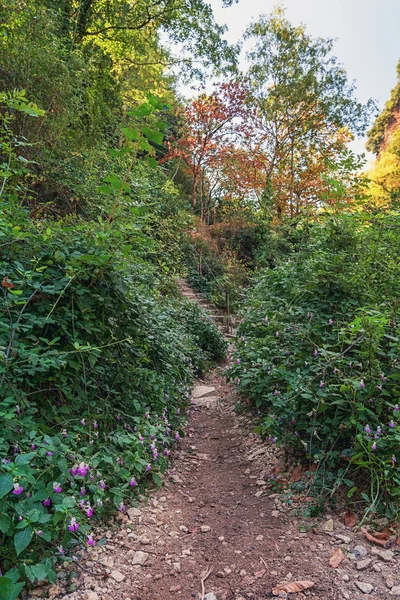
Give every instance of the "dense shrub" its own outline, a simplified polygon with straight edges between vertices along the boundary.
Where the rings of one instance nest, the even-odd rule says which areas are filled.
[[[154,242],[142,234],[135,224],[112,228],[100,222],[61,221],[36,225],[14,205],[0,214],[0,238],[7,241],[1,246],[0,267],[3,274],[0,320],[0,343],[2,354],[0,369],[0,409],[3,426],[0,436],[2,460],[0,468],[0,558],[5,579],[0,580],[1,589],[18,591],[20,579],[54,579],[53,561],[73,542],[91,544],[90,527],[105,513],[124,509],[125,503],[133,500],[135,491],[149,479],[159,484],[158,472],[166,469],[170,444],[181,436],[180,426],[190,384],[198,369],[203,369],[209,360],[223,357],[224,344],[215,327],[198,309],[160,294],[156,267],[145,259],[150,247],[154,249]]]
[[[399,215],[394,213],[370,218],[362,215],[336,219],[332,217],[307,229],[307,238],[301,249],[287,254],[274,269],[261,270],[256,285],[249,295],[240,332],[240,339],[231,374],[243,392],[250,397],[261,414],[263,432],[273,440],[305,451],[310,460],[319,463],[318,475],[324,474],[324,483],[331,491],[344,483],[350,487],[349,495],[362,492],[371,510],[397,510],[392,502],[399,496],[400,476],[398,466],[400,433],[399,408],[400,378],[398,325],[399,267]],[[366,492],[351,480],[356,469],[367,472],[371,482],[371,491]],[[335,477],[329,477],[329,471],[335,471]]]

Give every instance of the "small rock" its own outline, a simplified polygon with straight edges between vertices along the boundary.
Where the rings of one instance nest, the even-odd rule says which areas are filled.
[[[218,600],[214,593],[212,592],[207,593],[204,597],[204,600]]]
[[[372,592],[373,588],[373,587],[371,584],[359,581],[356,581],[355,583],[358,588],[364,593],[366,594],[370,594]]]
[[[390,550],[386,550],[373,547],[370,553],[376,556],[385,562],[389,562],[393,559],[394,553]]]
[[[218,537],[218,540],[222,542],[223,542],[225,538],[223,537],[225,536],[222,536]]]
[[[244,472],[245,475],[250,475],[251,473],[251,469],[249,468],[247,468]]]
[[[342,595],[344,599],[345,597],[345,600],[350,600],[350,596],[349,592],[346,591],[348,590],[342,590]]]
[[[205,386],[197,386],[193,389],[192,393],[192,397],[195,399],[201,398],[211,394],[216,391],[215,387]]]
[[[129,508],[127,511],[128,516],[131,520],[132,519],[142,516],[140,515],[142,514],[140,510],[136,508]]]
[[[372,561],[372,559],[367,558],[357,562],[356,567],[356,569],[360,571],[365,569],[369,567]]]
[[[382,569],[380,565],[378,563],[374,563],[372,567],[375,572],[380,573],[381,573]]]
[[[400,586],[396,586],[391,588],[390,594],[394,596],[400,596]]]
[[[150,543],[150,539],[148,537],[144,536],[140,539],[140,543],[143,545],[149,545]]]
[[[174,562],[172,566],[173,566],[174,570],[176,573],[180,573],[181,571],[181,563],[179,562]]]
[[[52,599],[61,594],[62,591],[58,586],[54,585],[52,586],[51,586],[48,592],[49,596],[47,596],[51,599]]]
[[[345,544],[350,544],[351,542],[351,537],[344,535],[338,534],[334,536],[336,537],[335,538],[341,541]]]
[[[83,596],[83,600],[99,600],[98,594],[95,592],[91,591],[87,591]]]
[[[256,541],[261,541],[265,538],[264,537],[263,535],[259,535],[256,537]]]
[[[211,529],[211,527],[207,525],[202,525],[200,528],[201,532],[204,533],[209,532]]]
[[[171,586],[169,590],[171,592],[177,592],[181,590],[181,585],[174,585],[176,586]]]
[[[179,530],[184,533],[188,533],[188,528],[186,526],[182,525],[180,527],[179,525]]]
[[[260,490],[256,492],[255,495],[256,497],[260,497],[263,493],[263,490]]]
[[[123,581],[125,579],[125,575],[121,573],[121,572],[117,570],[113,570],[110,574],[110,577],[119,583]]]
[[[149,556],[149,554],[145,552],[140,551],[136,551],[133,557],[132,561],[132,565],[144,565],[147,560]]]
[[[367,556],[368,552],[368,551],[364,546],[358,545],[356,546],[355,546],[352,552],[354,555],[356,559],[364,558]]]
[[[285,556],[284,561],[286,562],[290,562],[292,559],[292,557],[290,556]]]
[[[388,577],[385,582],[387,587],[390,589],[394,587],[394,583],[395,583],[393,579],[394,578]]]
[[[329,519],[324,523],[323,528],[323,530],[327,532],[333,532],[334,528],[334,526],[333,519]]]
[[[350,579],[349,575],[346,573],[345,572],[342,576],[342,580],[346,582],[348,582]]]
[[[247,574],[247,572],[243,569],[241,570],[240,570],[239,574],[241,577],[245,577]]]
[[[280,512],[278,510],[275,510],[271,511],[271,516],[275,518],[278,518],[280,516]]]
[[[218,571],[216,574],[217,577],[222,579],[223,578],[225,577],[225,573],[221,571]]]
[[[260,479],[261,480],[257,480],[256,483],[259,486],[263,486],[267,483],[265,481]]]

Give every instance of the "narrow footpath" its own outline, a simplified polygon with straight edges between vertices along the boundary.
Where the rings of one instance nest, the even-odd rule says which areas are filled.
[[[295,481],[296,465],[287,465],[284,451],[263,442],[254,432],[254,425],[248,415],[240,415],[235,410],[238,399],[236,390],[226,382],[222,365],[194,388],[186,435],[174,453],[171,469],[165,476],[162,488],[153,491],[126,515],[121,514],[96,536],[98,544],[78,559],[82,569],[76,579],[67,583],[64,572],[50,592],[50,597],[68,600],[254,600],[277,597],[293,599],[311,597],[321,599],[389,599],[400,595],[399,557],[396,549],[383,550],[371,545],[362,533],[356,533],[350,525],[346,526],[343,512],[324,515],[318,519],[302,519],[270,486],[271,475],[282,472],[289,481]]]

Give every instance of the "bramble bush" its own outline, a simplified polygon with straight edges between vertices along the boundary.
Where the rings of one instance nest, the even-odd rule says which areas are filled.
[[[319,465],[314,478],[316,486],[331,494],[341,486],[348,486],[348,496],[367,502],[367,514],[378,511],[392,517],[398,510],[400,490],[399,454],[400,430],[399,407],[400,384],[398,299],[400,290],[399,250],[400,246],[399,214],[393,211],[378,215],[326,216],[321,222],[304,227],[302,243],[293,245],[293,250],[279,260],[275,268],[261,268],[255,287],[249,294],[239,332],[239,341],[230,376],[236,381],[241,391],[251,399],[261,416],[261,430],[271,441],[304,451],[310,461]],[[365,486],[366,474],[370,485]]]

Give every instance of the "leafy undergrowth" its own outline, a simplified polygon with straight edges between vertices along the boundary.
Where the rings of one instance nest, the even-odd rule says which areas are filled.
[[[399,412],[400,375],[398,357],[399,348],[397,299],[399,295],[398,216],[395,212],[373,217],[365,215],[329,219],[304,230],[302,242],[272,269],[261,270],[257,283],[248,298],[231,375],[245,395],[250,398],[260,415],[262,432],[274,442],[286,445],[305,454],[318,468],[314,476],[315,492],[331,496],[339,489],[347,489],[348,497],[365,504],[366,516],[381,513],[392,519],[397,513],[400,490],[399,455],[400,427]]]
[[[3,426],[0,435],[0,554],[1,560],[0,597],[15,598],[26,581],[55,580],[54,564],[75,545],[92,544],[91,528],[116,510],[125,511],[125,507],[148,482],[160,483],[159,473],[166,469],[171,446],[182,434],[181,428],[192,378],[224,355],[225,344],[213,323],[198,307],[161,294],[162,282],[156,276],[156,267],[145,259],[151,241],[133,226],[124,231],[100,222],[75,222],[34,223],[14,205],[0,214],[0,237],[7,242],[1,247],[0,268],[5,275],[1,287],[0,340],[3,358],[0,368],[0,413]]]

